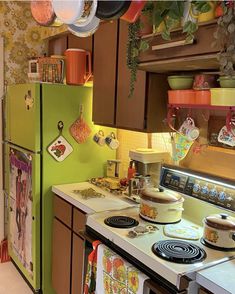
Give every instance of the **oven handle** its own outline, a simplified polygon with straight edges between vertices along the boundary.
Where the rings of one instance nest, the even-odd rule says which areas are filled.
[[[170,294],[170,292],[168,290],[164,289],[159,285],[154,282],[150,279],[146,279],[148,280],[145,280],[144,284],[144,288],[147,289],[151,290],[154,294]]]

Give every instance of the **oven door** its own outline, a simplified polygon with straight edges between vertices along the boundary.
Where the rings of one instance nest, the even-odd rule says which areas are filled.
[[[120,252],[117,247],[113,247],[110,241],[104,242],[104,239],[100,240],[100,238],[99,237],[94,235],[93,231],[92,234],[90,230],[85,232],[80,232],[80,235],[84,238],[86,246],[85,248],[84,269],[84,271],[85,275],[87,271],[88,257],[90,253],[91,253],[93,249],[92,244],[93,241],[98,240],[102,241],[104,243],[118,254],[123,257],[124,258],[126,258],[126,255],[122,256],[120,248]],[[142,294],[178,294],[178,293],[182,294],[186,294],[188,290],[178,291],[174,291],[166,286],[164,286],[164,283],[159,283],[150,279],[149,279],[145,281],[145,292]],[[131,262],[130,260],[127,261]],[[141,270],[140,267],[139,270]],[[148,275],[148,273],[145,274]]]

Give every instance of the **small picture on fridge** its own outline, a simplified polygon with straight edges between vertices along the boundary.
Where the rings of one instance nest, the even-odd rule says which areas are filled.
[[[18,259],[32,277],[33,272],[32,251],[32,203],[33,199],[32,192],[32,157],[28,154],[14,148],[10,148],[10,204],[10,234],[9,239],[11,248],[14,254]]]
[[[73,148],[68,142],[61,134],[58,138],[51,143],[47,149],[48,151],[54,159],[60,162],[62,161],[72,153],[73,149]]]

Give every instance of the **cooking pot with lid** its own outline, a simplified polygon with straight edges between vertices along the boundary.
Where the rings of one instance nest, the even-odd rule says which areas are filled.
[[[175,192],[156,188],[148,188],[143,190],[141,194],[140,205],[140,216],[144,219],[153,222],[165,224],[172,223],[180,222],[182,214],[184,198],[179,194]]]
[[[204,225],[204,232],[203,237],[205,242],[209,243],[209,244],[220,248],[229,249],[235,249],[235,218],[230,216],[226,214],[214,214],[216,215],[211,215],[206,217],[203,221]]]

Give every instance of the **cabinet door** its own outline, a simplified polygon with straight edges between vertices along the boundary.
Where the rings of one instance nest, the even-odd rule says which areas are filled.
[[[62,35],[55,38],[50,39],[49,41],[48,48],[48,52],[49,56],[54,55],[64,55],[64,53],[67,48],[67,33],[66,35]]]
[[[85,241],[81,238],[79,237],[75,234],[73,234],[73,244],[72,263],[72,283],[71,294],[82,294],[83,292],[84,274],[86,273],[83,273],[84,263],[84,261]]]
[[[145,107],[146,87],[146,83],[147,73],[143,71],[137,71],[137,80],[135,84],[135,90],[132,97],[128,98],[130,86],[130,72],[126,64],[126,49],[128,37],[128,25],[125,21],[120,21],[119,37],[119,41],[118,68],[117,94],[116,124],[116,127],[125,128],[136,130],[144,130],[146,126],[145,125]]]
[[[70,282],[71,248],[71,230],[64,225],[56,219],[54,217],[53,224],[53,232],[52,255],[52,284],[56,294],[70,294]]]
[[[84,38],[80,38],[72,34],[68,34],[68,48],[74,48],[83,49],[92,52],[92,36]]]
[[[118,28],[117,21],[110,23],[105,23],[101,24],[98,30],[94,36],[94,60],[93,64],[94,68],[93,97],[93,119],[94,123],[104,125],[113,126],[115,122],[115,102],[116,80],[116,73],[117,51],[117,40]]]

